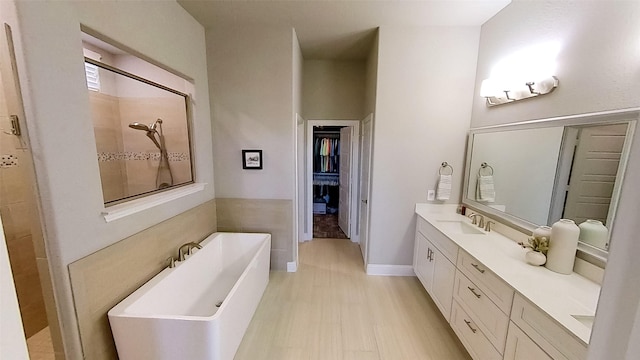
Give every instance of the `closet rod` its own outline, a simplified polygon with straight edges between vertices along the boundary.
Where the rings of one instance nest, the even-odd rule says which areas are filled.
[[[340,131],[338,130],[314,130],[314,134],[340,134]]]

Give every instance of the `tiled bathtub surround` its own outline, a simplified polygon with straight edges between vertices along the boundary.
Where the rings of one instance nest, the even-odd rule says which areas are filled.
[[[107,311],[167,266],[165,260],[170,256],[176,256],[178,247],[187,242],[198,242],[217,230],[216,211],[216,204],[214,199],[133,235],[77,261],[69,265],[69,270],[82,345],[84,358],[97,360],[118,358],[108,322]]]
[[[293,201],[284,199],[249,199],[227,198],[216,198],[218,231],[226,232],[253,232],[268,233],[272,234],[271,247],[271,270],[286,270],[287,264],[292,258],[293,226],[292,220],[293,208]]]

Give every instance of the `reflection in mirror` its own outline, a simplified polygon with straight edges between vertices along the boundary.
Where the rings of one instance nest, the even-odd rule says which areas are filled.
[[[186,86],[187,81],[132,55],[84,34],[83,45],[85,56],[85,67],[91,112],[94,129],[104,202],[109,205],[176,186],[193,182],[188,123],[188,95],[174,88]],[[136,71],[135,75],[128,71]]]
[[[471,199],[500,211],[507,212],[534,224],[547,224],[553,191],[554,180],[563,133],[563,127],[550,127],[552,128],[533,129],[473,134],[473,147],[470,166],[470,175],[467,192]],[[491,187],[492,182],[494,196],[489,198],[483,197],[484,188]],[[487,163],[491,171],[481,168],[481,163]]]
[[[631,114],[615,114],[610,117],[602,116],[571,117],[564,121],[558,120],[475,130],[470,133],[463,203],[496,216],[528,232],[540,225],[550,225],[562,218],[572,219],[578,224],[591,220],[599,221],[611,231],[631,139],[638,113],[632,111]],[[604,260],[609,245],[608,241],[587,242],[587,248],[599,248],[589,252]],[[484,162],[488,167],[482,168]]]
[[[621,124],[566,127],[562,158],[569,160],[569,165],[558,167],[558,185],[555,202],[551,212],[549,225],[562,218],[571,219],[577,224],[590,220],[598,221],[607,227],[611,221],[614,211],[610,211],[612,203],[612,198],[617,177],[620,170],[619,166],[623,153],[628,124]],[[590,245],[598,247],[604,250],[608,249],[608,242],[591,242]]]

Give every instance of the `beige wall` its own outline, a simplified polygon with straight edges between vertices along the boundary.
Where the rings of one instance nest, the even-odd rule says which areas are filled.
[[[378,60],[379,33],[376,29],[375,37],[372,43],[372,45],[366,61],[365,95],[364,102],[364,112],[362,118],[372,113],[375,113],[376,105]]]
[[[636,107],[640,106],[639,68],[640,32],[637,21],[640,16],[640,3],[633,1],[518,1],[513,2],[482,26],[476,83],[476,94],[473,99],[472,127],[510,123],[565,115]],[[640,132],[636,131],[618,207],[615,223],[611,236],[611,248],[605,273],[601,295],[590,344],[589,359],[634,359],[638,352],[632,352],[640,342],[637,317],[640,291],[638,286],[629,286],[631,279],[640,279],[640,262],[636,261],[640,250],[637,234],[640,230],[637,215],[640,211],[640,192],[636,186],[640,181]],[[486,78],[495,64],[507,55],[525,47],[550,41],[559,42],[561,49],[557,58],[557,76],[561,84],[554,92],[543,97],[488,109],[479,94],[480,82]]]
[[[379,29],[373,153],[370,210],[369,264],[408,265],[412,264],[415,225],[414,204],[427,201],[427,190],[435,188],[440,164],[445,160],[454,167],[452,191],[449,203],[459,203],[463,175],[465,143],[469,124],[480,29],[476,27],[383,27]]]
[[[347,119],[360,120],[364,111],[366,61],[314,60],[304,60],[302,102],[303,117],[308,120],[330,120],[334,119],[343,120]]]
[[[226,231],[276,231],[272,239],[272,268],[284,270],[287,262],[293,261],[295,170],[295,126],[293,86],[293,32],[290,26],[261,26],[232,23],[212,25],[206,33],[209,82],[211,93],[212,112],[211,116],[214,132],[214,163],[219,222],[220,229]],[[263,170],[242,170],[241,149],[263,149]],[[283,222],[272,223],[276,219]]]
[[[79,359],[83,357],[68,269],[68,264],[143,230],[213,199],[213,157],[204,29],[175,2],[20,2],[16,3],[19,22],[15,19],[8,21],[14,30],[18,69],[23,87],[26,115],[36,171],[46,239],[46,248],[58,307],[67,359]],[[93,126],[82,61],[81,24],[100,33],[156,64],[169,68],[193,82],[193,124],[196,181],[207,184],[203,190],[108,223],[102,215],[104,208]]]

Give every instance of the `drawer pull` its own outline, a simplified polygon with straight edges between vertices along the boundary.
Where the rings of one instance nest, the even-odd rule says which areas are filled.
[[[463,319],[466,324],[470,329],[473,333],[476,333],[477,329],[474,329],[471,325],[471,321],[469,321],[465,319]]]
[[[467,288],[478,298],[482,297],[481,296],[481,295],[475,292],[475,289],[468,286]]]
[[[475,264],[472,263],[471,265],[477,270],[481,273],[483,273],[486,271],[483,269],[479,268],[479,265]]]

